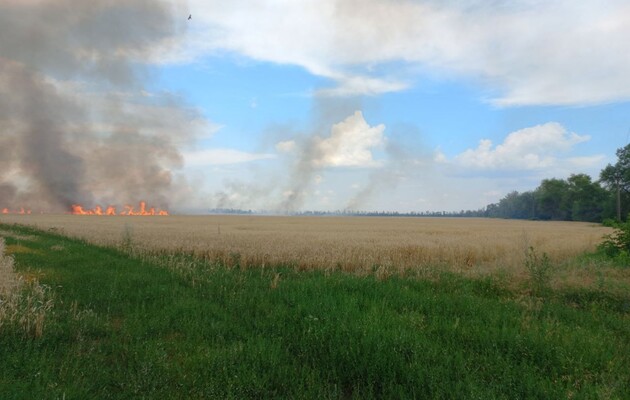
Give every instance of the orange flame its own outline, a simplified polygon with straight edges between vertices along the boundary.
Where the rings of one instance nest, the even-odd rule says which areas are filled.
[[[20,209],[14,210],[9,210],[11,209],[4,207],[6,208],[2,208],[0,211],[1,214],[12,214],[29,215],[31,214],[31,210],[29,209],[25,209],[24,207],[20,207]]]
[[[75,215],[88,215],[111,216],[121,215],[130,216],[165,216],[169,215],[169,212],[165,210],[161,210],[154,207],[148,207],[145,201],[140,201],[138,210],[131,205],[125,205],[123,210],[118,212],[115,206],[109,205],[108,207],[104,208],[98,205],[91,209],[85,207],[79,204],[72,205],[69,213]],[[29,209],[22,207],[18,209],[12,209],[5,207],[0,209],[0,214],[10,214],[29,215],[33,212]]]
[[[100,206],[96,206],[92,209],[87,209],[80,205],[76,204],[72,206],[71,214],[78,215],[102,215],[113,216],[117,215],[134,216],[151,216],[156,215],[165,216],[170,214],[164,210],[158,210],[154,207],[147,209],[146,202],[142,201],[141,200],[139,210],[134,209],[134,207],[130,205],[125,205],[123,210],[118,213],[115,206],[108,206],[105,210]]]

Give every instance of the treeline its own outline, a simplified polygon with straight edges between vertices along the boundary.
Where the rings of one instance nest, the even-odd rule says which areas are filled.
[[[567,179],[545,179],[536,190],[522,193],[511,192],[497,203],[488,205],[483,213],[488,217],[494,217],[524,219],[557,220],[601,222],[607,219],[624,220],[629,211],[628,206],[630,198],[630,144],[616,150],[617,161],[614,165],[609,164],[602,170],[598,181],[592,181],[591,177],[585,174],[578,174],[572,175]]]
[[[535,190],[520,193],[516,191],[509,193],[497,203],[488,205],[483,213],[485,217],[491,217],[521,219],[555,220],[600,222],[608,218],[616,218],[616,193],[603,187],[599,181],[592,181],[591,177],[585,174],[575,174],[566,179],[545,179]]]

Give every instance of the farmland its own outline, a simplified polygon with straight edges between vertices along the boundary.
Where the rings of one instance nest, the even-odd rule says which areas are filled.
[[[524,276],[523,262],[527,248],[532,247],[540,253],[547,253],[559,266],[587,251],[592,251],[610,229],[590,223],[524,221],[488,219],[406,218],[377,218],[238,216],[176,216],[152,218],[79,216],[69,215],[0,215],[0,222],[24,224],[81,238],[95,244],[117,246],[124,242],[142,253],[189,253],[227,265],[237,264],[241,267],[274,266],[291,266],[301,270],[320,269],[333,269],[362,274],[380,269],[381,273],[396,274],[411,271],[429,273],[436,270],[455,272],[470,276],[476,276],[499,272],[518,278]],[[574,283],[581,281],[591,282],[595,279],[588,267],[559,273]]]
[[[593,224],[494,220],[252,217],[110,217],[33,215],[1,217],[0,236],[6,245],[0,247],[0,277],[8,283],[0,291],[0,398],[478,398],[628,398],[630,385],[630,270],[592,253],[608,229]]]

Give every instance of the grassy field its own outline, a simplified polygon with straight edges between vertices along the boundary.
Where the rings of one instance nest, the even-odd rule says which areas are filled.
[[[152,254],[137,252],[118,231],[118,248],[102,247],[49,232],[11,225],[0,225],[6,245],[0,259],[1,273],[19,283],[0,293],[0,399],[64,398],[432,398],[540,398],[611,399],[630,398],[630,293],[605,284],[588,287],[552,287],[532,274],[515,286],[501,274],[489,274],[472,279],[446,270],[435,270],[430,279],[412,268],[404,274],[349,274],[335,268],[304,271],[292,266],[245,267],[182,253]],[[535,270],[544,264],[540,255],[529,253]],[[138,241],[141,230],[134,225],[133,242]],[[623,276],[627,268],[609,266]],[[583,261],[597,266],[597,257]]]

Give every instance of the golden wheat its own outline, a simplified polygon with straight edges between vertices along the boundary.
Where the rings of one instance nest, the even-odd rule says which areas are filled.
[[[68,215],[1,216],[0,222],[19,223],[57,231],[95,243],[107,245],[125,244],[139,251],[187,252],[243,267],[285,264],[303,269],[332,268],[350,271],[370,271],[382,267],[399,271],[404,270],[439,266],[461,271],[508,269],[522,265],[525,252],[530,246],[548,254],[554,262],[567,259],[587,251],[592,251],[610,229],[592,223],[524,221],[489,219],[318,217],[222,216],[172,216],[163,218],[78,216]]]

